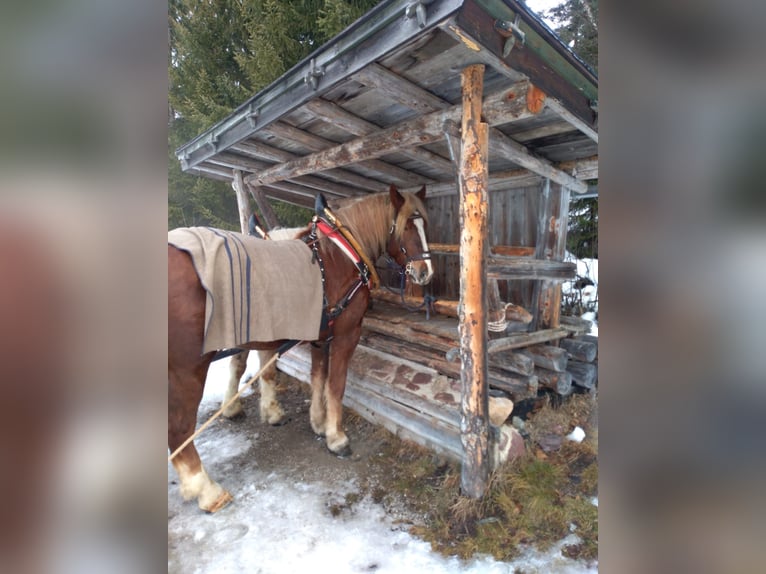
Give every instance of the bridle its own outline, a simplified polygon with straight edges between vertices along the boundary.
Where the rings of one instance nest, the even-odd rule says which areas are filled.
[[[389,255],[389,259],[392,264],[388,266],[393,269],[398,269],[400,274],[407,275],[414,275],[414,270],[413,263],[417,261],[426,260],[431,260],[431,254],[426,244],[420,246],[425,248],[420,254],[412,256],[408,255],[406,248],[400,244],[399,248],[401,252],[405,257],[405,261],[403,266],[394,260]],[[407,218],[407,222],[411,221],[417,226],[417,220],[424,221],[423,215],[416,211]],[[389,242],[394,239],[396,230],[396,216],[393,220],[389,233]],[[421,244],[424,239],[421,235]]]

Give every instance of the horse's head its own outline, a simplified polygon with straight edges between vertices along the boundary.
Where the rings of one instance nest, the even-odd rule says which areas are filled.
[[[388,255],[410,275],[414,283],[421,285],[429,283],[433,276],[433,269],[431,257],[426,238],[427,222],[424,204],[425,196],[425,185],[416,194],[408,193],[401,194],[395,186],[391,185],[389,191],[391,202],[394,208],[394,215],[387,246]]]

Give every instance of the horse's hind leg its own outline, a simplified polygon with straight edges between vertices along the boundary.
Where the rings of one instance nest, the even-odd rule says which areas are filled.
[[[173,454],[195,431],[198,408],[203,394],[206,375],[212,358],[212,352],[200,358],[204,327],[205,292],[198,279],[189,255],[169,245],[168,251],[168,447]],[[179,477],[181,494],[186,499],[196,499],[203,510],[214,512],[227,504],[231,499],[231,495],[209,477],[201,462],[194,444],[190,443],[173,458],[172,462]]]
[[[261,394],[260,401],[260,412],[261,420],[271,425],[278,425],[284,422],[285,414],[277,399],[276,388],[276,379],[277,371],[275,361],[269,365],[269,366],[261,375],[259,381],[259,386]],[[274,351],[258,351],[259,363],[261,367],[269,362],[274,355]]]
[[[174,370],[169,370],[169,387],[168,404],[169,408],[168,425],[168,445],[172,453],[195,431],[197,410],[201,399],[204,386],[204,371],[201,380],[192,380],[200,377],[179,376]],[[180,492],[185,500],[197,499],[200,509],[210,512],[215,512],[229,503],[232,499],[230,494],[208,476],[192,441],[171,461],[180,479]]]
[[[310,420],[313,431],[320,436],[326,436],[326,419],[325,386],[327,381],[329,357],[327,343],[320,346],[312,346],[311,351],[312,362],[311,363],[311,385],[312,395],[310,409]]]
[[[222,407],[228,403],[236,394],[239,388],[239,383],[246,369],[248,355],[248,351],[244,351],[232,356],[230,360],[228,385],[222,401]],[[239,397],[225,408],[222,415],[230,419],[244,416],[245,414],[241,400]]]

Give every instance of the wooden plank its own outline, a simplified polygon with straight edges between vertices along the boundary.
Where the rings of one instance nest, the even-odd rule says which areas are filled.
[[[576,267],[574,263],[551,260],[545,260],[526,258],[504,258],[495,256],[488,259],[487,271],[488,277],[494,278],[517,279],[546,279],[558,281],[572,280],[576,275]]]
[[[377,319],[370,317],[365,317],[363,327],[371,331],[406,341],[416,341],[423,346],[435,349],[444,353],[448,351],[456,348],[456,340],[450,339],[436,335],[415,330],[410,326]]]
[[[367,331],[362,334],[362,342],[363,346],[426,366],[433,369],[439,373],[458,381],[461,375],[461,368],[459,364],[446,361],[443,355],[425,346],[402,341],[396,338]],[[488,372],[488,382],[490,387],[503,390],[509,394],[515,402],[536,396],[538,385],[537,379],[533,373],[526,375],[511,372],[499,367],[495,368],[495,364],[491,360]],[[530,360],[533,370],[534,366]]]
[[[462,397],[461,402],[461,437],[464,455],[461,473],[461,488],[464,495],[474,498],[481,498],[487,489],[490,469],[487,370],[487,329],[486,284],[487,228],[488,124],[482,122],[482,96],[484,65],[474,65],[464,69],[462,73],[463,98],[461,131],[462,135],[459,176],[461,233],[460,242],[461,271],[460,276],[461,303],[459,327],[460,336]]]
[[[456,105],[444,110],[439,110],[398,124],[370,135],[357,138],[346,143],[335,146],[265,170],[260,173],[249,176],[247,181],[256,185],[261,185],[310,173],[339,167],[379,157],[403,148],[425,145],[444,139],[443,126],[446,121],[455,121],[462,116],[462,105]],[[492,98],[488,98],[485,108],[503,111],[505,116],[515,118],[526,117],[532,114],[525,105],[528,82],[520,82]],[[514,97],[509,99],[508,95],[513,93]]]
[[[589,187],[583,182],[558,169],[551,161],[534,155],[523,145],[510,138],[497,129],[492,129],[490,134],[493,153],[500,154],[517,164],[537,174],[550,179],[578,193],[585,193]]]
[[[593,342],[582,340],[578,340],[570,338],[560,339],[559,346],[567,351],[570,357],[576,360],[584,362],[591,362],[596,359],[597,345]]]
[[[511,349],[515,349],[529,346],[533,344],[548,342],[566,337],[570,334],[568,330],[562,327],[553,329],[541,330],[529,333],[514,333],[504,338],[490,341],[487,346],[487,352],[491,354],[501,351]]]
[[[535,247],[519,246],[494,245],[490,247],[490,252],[494,255],[520,257],[533,256],[535,252]],[[429,248],[431,252],[438,253],[452,254],[459,255],[459,244],[450,244],[429,242]]]

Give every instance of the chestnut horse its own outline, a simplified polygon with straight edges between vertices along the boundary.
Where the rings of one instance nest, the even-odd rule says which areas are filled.
[[[316,259],[323,268],[326,309],[333,317],[330,328],[323,327],[316,341],[327,343],[312,346],[310,423],[315,434],[326,437],[326,446],[332,452],[342,456],[350,453],[349,440],[342,429],[342,400],[345,389],[348,364],[361,336],[362,319],[369,302],[369,290],[362,280],[359,268],[346,252],[319,229],[309,225],[299,236],[311,244]],[[204,340],[206,294],[188,253],[168,245],[168,445],[172,453],[193,434],[208,368],[216,352],[201,354]],[[433,271],[425,235],[425,187],[416,194],[400,192],[392,185],[388,193],[375,194],[347,200],[336,211],[337,219],[349,230],[369,261],[374,261],[386,252],[399,266],[406,267],[414,283],[424,285],[432,279]],[[195,499],[203,510],[214,512],[231,501],[231,495],[208,476],[192,441],[173,458],[173,465],[179,476],[181,494],[186,500]],[[242,348],[275,351],[284,341],[249,343]],[[268,273],[268,268],[255,271]]]

